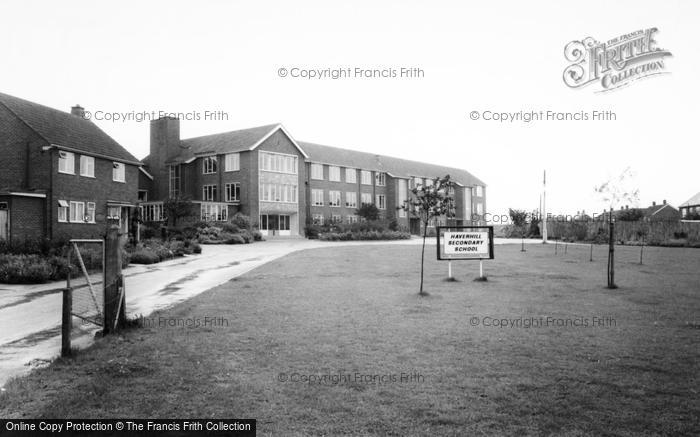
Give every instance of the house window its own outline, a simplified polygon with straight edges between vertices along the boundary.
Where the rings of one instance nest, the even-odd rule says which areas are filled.
[[[311,191],[312,205],[315,206],[323,206],[323,190],[316,189],[312,189]]]
[[[85,217],[87,222],[90,223],[95,223],[95,216],[96,204],[93,202],[87,202],[86,207],[86,213]]]
[[[125,166],[123,163],[113,162],[113,181],[125,183]]]
[[[359,216],[355,215],[348,215],[347,218],[347,222],[351,224],[354,223],[358,223],[359,221]]]
[[[376,202],[378,209],[386,209],[386,204],[385,195],[381,194],[380,194],[376,196]]]
[[[240,183],[228,183],[225,185],[226,195],[226,202],[236,202],[240,201]]]
[[[329,191],[329,206],[334,207],[340,207],[341,201],[341,195],[340,191]]]
[[[204,157],[202,161],[203,165],[203,174],[213,174],[217,173],[218,165],[218,161],[216,156],[206,156],[208,157]]]
[[[217,197],[217,186],[215,185],[203,185],[203,189],[202,200],[207,201],[215,201]]]
[[[434,181],[432,179],[428,178],[426,178],[425,181],[425,186],[427,187],[431,187],[433,185]]]
[[[148,201],[148,191],[146,190],[138,190],[138,201],[140,202],[144,202]]]
[[[385,186],[386,184],[386,174],[381,172],[377,172],[375,175],[375,182],[377,186]]]
[[[478,197],[482,197],[483,195],[483,187],[481,186],[476,186],[476,196]]]
[[[349,183],[356,183],[357,179],[356,178],[357,174],[355,169],[351,168],[346,168],[345,170],[345,174],[346,182]]]
[[[297,163],[298,161],[296,156],[267,152],[260,152],[259,157],[259,166],[261,170],[273,172],[292,174],[297,174]]]
[[[290,203],[297,203],[297,185],[283,184],[264,183],[260,185],[260,200],[262,201]]]
[[[366,185],[372,185],[371,175],[371,171],[362,170],[361,173],[361,184]]]
[[[483,214],[483,205],[481,202],[477,202],[479,203],[476,203],[476,211],[479,216],[482,216]]]
[[[180,193],[181,169],[179,165],[171,165],[169,168],[169,198],[175,198],[179,197]]]
[[[370,193],[361,193],[361,204],[363,205],[368,204],[372,204],[372,194]]]
[[[357,193],[355,192],[346,192],[346,199],[345,206],[348,208],[357,208]]]
[[[312,221],[314,225],[323,225],[324,223],[324,218],[322,214],[313,214],[312,217]]]
[[[241,170],[240,169],[240,153],[231,153],[225,155],[225,172],[237,171]]]
[[[329,181],[341,182],[340,171],[340,167],[334,166],[329,166]]]
[[[59,173],[71,174],[75,174],[74,168],[75,162],[75,158],[73,153],[64,151],[59,151],[58,154],[59,158],[58,165],[58,169]]]
[[[414,177],[413,180],[413,187],[416,188],[423,185],[423,179],[419,177]]]
[[[58,221],[61,222],[67,222],[68,220],[69,208],[69,204],[67,201],[63,200],[58,200]]]
[[[323,166],[322,164],[318,164],[312,163],[311,166],[311,179],[322,180],[323,180]]]
[[[108,219],[117,220],[121,220],[121,207],[119,206],[109,206],[108,209],[107,213],[107,217]]]
[[[84,202],[79,202],[71,201],[69,205],[69,221],[72,223],[83,223],[85,218],[85,206]]]
[[[87,177],[94,177],[95,161],[94,157],[82,155],[80,157],[80,175]]]
[[[228,208],[226,204],[218,203],[201,203],[201,221],[227,221],[228,217]]]

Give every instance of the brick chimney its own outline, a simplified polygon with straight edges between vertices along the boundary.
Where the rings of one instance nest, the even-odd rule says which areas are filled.
[[[172,117],[164,117],[156,120],[152,120],[150,124],[150,155],[148,161],[149,167],[154,177],[155,199],[160,200],[168,197],[169,177],[169,168],[166,163],[179,156],[184,149],[181,145],[180,136],[180,123],[179,119]]]
[[[85,109],[79,105],[76,105],[71,108],[71,114],[78,117],[83,118],[85,118]]]
[[[654,200],[652,203],[652,206],[656,206],[656,202]]]
[[[663,205],[666,205],[667,202],[665,198],[663,201]]]

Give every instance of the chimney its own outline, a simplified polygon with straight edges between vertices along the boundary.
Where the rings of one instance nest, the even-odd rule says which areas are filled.
[[[652,206],[656,206],[656,202],[654,200],[652,203]]]
[[[149,168],[155,179],[154,184],[154,194],[157,199],[163,199],[167,197],[169,192],[169,168],[165,163],[177,157],[185,149],[181,147],[180,134],[180,122],[178,118],[170,117],[163,117],[150,122],[150,154],[148,162]]]
[[[665,198],[663,201],[663,205],[666,205],[667,202]]]
[[[76,105],[71,108],[71,114],[78,117],[83,118],[85,118],[85,109],[79,105]]]

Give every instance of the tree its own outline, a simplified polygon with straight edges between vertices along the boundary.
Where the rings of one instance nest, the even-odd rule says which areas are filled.
[[[634,203],[638,202],[639,190],[635,187],[634,174],[629,166],[618,176],[610,179],[599,186],[595,186],[595,190],[604,202],[608,204],[610,209],[609,224],[609,245],[607,275],[607,287],[611,289],[617,288],[614,279],[614,252],[615,236],[614,225],[615,221],[612,212],[616,207],[622,203]]]
[[[417,185],[411,191],[413,195],[404,208],[409,209],[418,215],[423,225],[423,237],[421,257],[421,271],[419,295],[424,296],[429,294],[423,291],[424,277],[424,267],[425,245],[428,226],[431,220],[443,216],[449,218],[454,216],[454,200],[452,196],[453,185],[448,174],[445,177],[433,179],[431,185]]]
[[[194,208],[194,204],[186,197],[167,198],[163,203],[163,211],[165,220],[172,226],[177,226],[177,223],[180,219],[193,216],[195,211]]]
[[[644,217],[644,213],[641,209],[637,208],[633,208],[631,209],[625,209],[620,211],[617,217],[618,220],[623,221],[639,221]]]
[[[509,207],[509,215],[513,224],[517,227],[523,227],[527,224],[527,220],[528,214],[526,211],[522,210],[510,209]]]
[[[380,213],[378,208],[374,204],[368,203],[363,203],[356,211],[358,216],[368,221],[372,221],[380,219]]]

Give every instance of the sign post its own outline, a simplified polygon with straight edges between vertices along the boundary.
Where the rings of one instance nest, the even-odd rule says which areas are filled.
[[[493,226],[455,226],[451,227],[437,227],[437,260],[448,260],[448,278],[452,278],[451,260],[479,260],[479,277],[474,281],[486,281],[487,279],[483,272],[483,259],[494,259]]]

